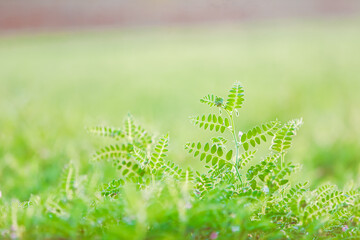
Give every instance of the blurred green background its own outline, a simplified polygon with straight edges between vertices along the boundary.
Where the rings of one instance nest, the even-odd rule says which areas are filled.
[[[104,171],[104,181],[116,174],[108,164],[92,165],[90,161],[92,153],[100,146],[104,144],[103,139],[87,135],[85,126],[103,125],[121,126],[124,117],[129,112],[148,129],[158,134],[170,133],[171,157],[182,165],[196,164],[182,148],[186,142],[207,137],[189,122],[188,116],[206,113],[208,108],[198,102],[200,98],[209,93],[225,96],[234,81],[240,81],[246,89],[246,102],[238,120],[240,130],[245,131],[254,125],[277,118],[282,121],[303,116],[304,124],[295,142],[289,158],[304,165],[299,178],[311,179],[314,186],[329,181],[343,186],[351,180],[357,182],[359,174],[360,144],[360,19],[351,20],[301,21],[249,23],[235,26],[168,27],[33,34],[0,37],[0,187],[3,197],[26,199],[57,184],[63,166],[72,159],[79,167],[81,173]]]

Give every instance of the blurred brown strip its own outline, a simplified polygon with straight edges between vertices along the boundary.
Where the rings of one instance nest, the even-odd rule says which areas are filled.
[[[360,0],[265,0],[172,0],[106,0],[26,0],[0,0],[0,32],[22,30],[52,30],[68,28],[87,28],[103,26],[160,25],[178,23],[183,24],[194,23],[221,22],[225,21],[234,22],[255,19],[320,17],[329,16],[349,16],[360,15]]]

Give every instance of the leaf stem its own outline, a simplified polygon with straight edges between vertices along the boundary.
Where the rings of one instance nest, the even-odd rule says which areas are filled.
[[[281,169],[284,165],[284,162],[285,152],[282,152],[281,155],[281,164],[280,162]]]
[[[234,121],[233,115],[229,111],[225,109],[225,110],[229,116],[229,117],[231,121],[232,129],[232,133],[235,143],[236,154],[235,157],[235,168],[236,172],[241,184],[242,184],[241,174],[240,173],[238,169],[239,159],[239,148],[238,141],[237,137],[236,132]]]

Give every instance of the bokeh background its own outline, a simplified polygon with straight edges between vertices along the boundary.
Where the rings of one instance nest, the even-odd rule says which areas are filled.
[[[78,166],[81,174],[98,172],[103,182],[117,174],[108,163],[93,164],[90,160],[92,153],[105,142],[86,133],[85,126],[103,125],[121,126],[123,119],[129,112],[148,129],[158,134],[170,133],[171,157],[182,165],[199,165],[183,149],[185,142],[208,137],[189,123],[188,116],[206,113],[208,108],[199,103],[199,98],[209,93],[225,95],[234,81],[240,81],[246,89],[246,103],[237,121],[242,131],[262,122],[277,119],[284,121],[303,116],[304,124],[288,157],[304,166],[298,178],[311,180],[314,186],[327,182],[344,186],[358,182],[360,164],[360,1],[332,0],[273,1],[197,0],[124,0],[120,1],[70,0],[59,1],[51,0],[0,0],[0,189],[3,197],[25,200],[32,194],[37,194],[56,185],[63,166],[71,160]]]

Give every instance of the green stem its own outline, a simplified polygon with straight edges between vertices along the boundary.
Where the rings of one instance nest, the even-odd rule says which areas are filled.
[[[285,154],[283,151],[281,154],[281,164],[280,162],[281,169],[284,165],[284,160]]]
[[[242,184],[241,174],[240,173],[238,169],[239,159],[239,150],[238,141],[237,137],[236,132],[234,121],[232,114],[228,113],[230,112],[226,110],[227,114],[228,114],[231,121],[232,127],[232,134],[235,142],[236,156],[235,154],[236,159],[235,164],[235,168],[236,172],[241,184]]]

